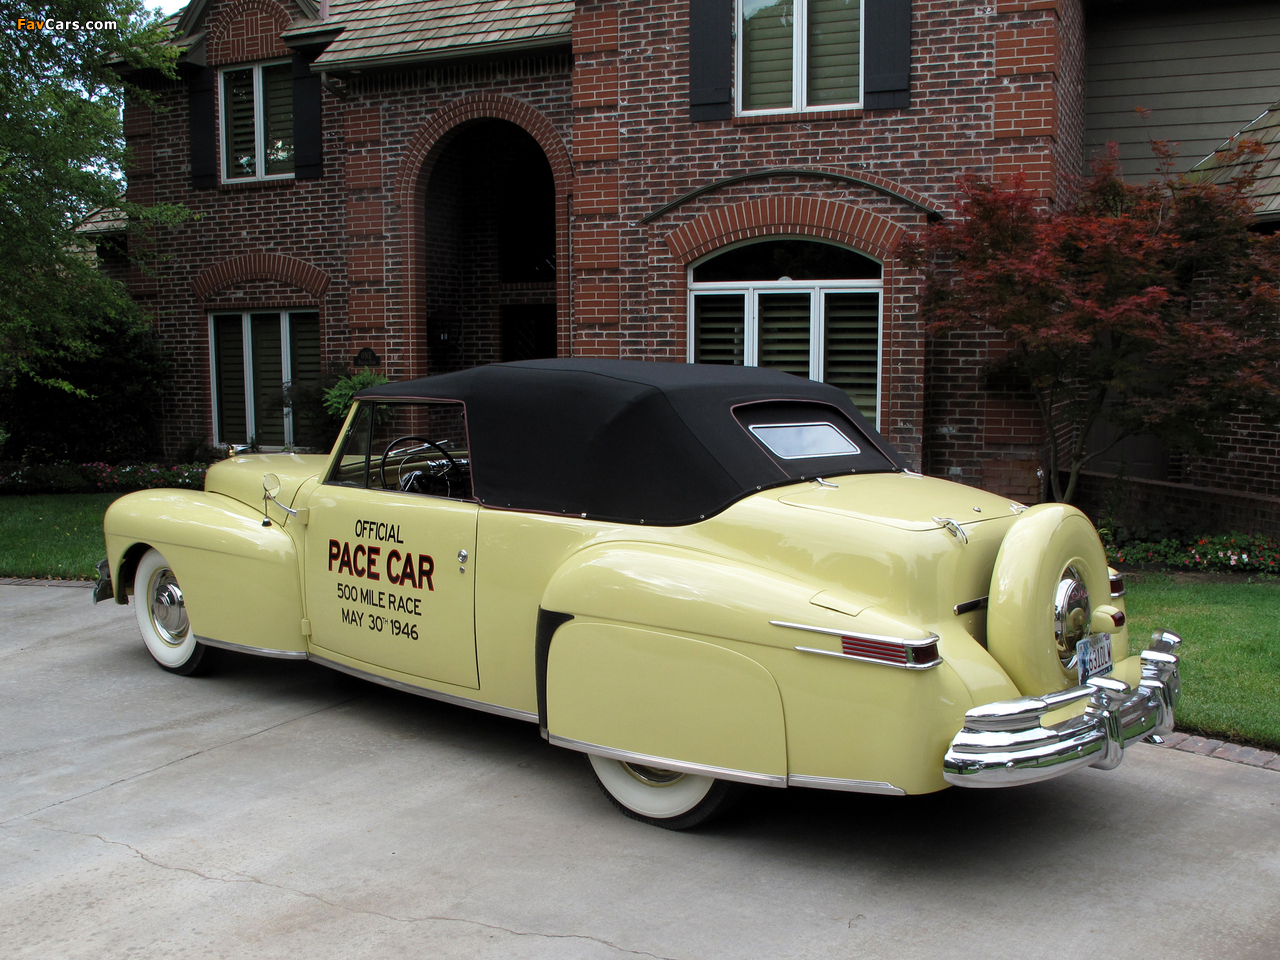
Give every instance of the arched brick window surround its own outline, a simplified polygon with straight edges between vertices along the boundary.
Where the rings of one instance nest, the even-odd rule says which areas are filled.
[[[885,218],[845,203],[817,198],[765,197],[742,202],[711,211],[671,231],[665,240],[675,259],[686,267],[699,258],[719,248],[746,239],[792,235],[831,240],[853,247],[882,261],[888,267],[905,232],[904,228]]]
[[[882,377],[881,422],[884,426],[903,416],[920,417],[918,388],[902,388],[923,378],[923,340],[913,332],[905,331],[895,320],[904,313],[904,301],[910,298],[910,292],[903,289],[905,276],[897,258],[897,250],[908,228],[846,202],[806,197],[772,196],[748,200],[713,209],[669,231],[664,240],[683,276],[695,261],[721,248],[747,239],[793,237],[831,240],[880,260],[884,266],[884,331],[881,348],[885,360]],[[679,316],[687,316],[687,282],[680,283]],[[912,210],[911,219],[924,224],[924,213]],[[910,395],[905,402],[897,398]]]
[[[330,276],[318,267],[299,259],[279,254],[257,253],[233,258],[214,265],[201,272],[192,282],[191,287],[198,300],[204,300],[214,293],[238,283],[265,279],[274,280],[300,288],[319,300],[330,285]]]
[[[427,371],[424,330],[426,317],[426,206],[427,188],[434,163],[459,127],[473,120],[498,119],[514,123],[538,142],[551,167],[555,189],[556,273],[557,326],[561,353],[567,353],[571,305],[569,227],[569,200],[574,176],[568,148],[550,118],[529,104],[508,96],[489,94],[466,97],[436,111],[408,143],[397,177],[394,196],[401,213],[407,216],[400,244],[405,252],[407,301],[405,314],[414,333],[405,338],[410,377],[424,376]]]
[[[242,0],[221,10],[210,25],[207,45],[209,66],[220,66],[226,64],[284,57],[291,54],[279,36],[289,27],[292,18],[283,6],[270,0]]]

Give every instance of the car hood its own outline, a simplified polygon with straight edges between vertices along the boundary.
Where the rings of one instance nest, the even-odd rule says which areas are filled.
[[[224,495],[259,509],[263,506],[263,479],[265,474],[274,474],[279,477],[281,487],[277,497],[279,502],[291,505],[297,491],[303,482],[323,472],[328,462],[328,455],[273,454],[248,454],[234,457],[211,466],[206,476],[205,492]]]

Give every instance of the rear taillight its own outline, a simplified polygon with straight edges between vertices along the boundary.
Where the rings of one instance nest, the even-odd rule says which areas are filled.
[[[840,639],[843,654],[858,659],[912,669],[922,669],[934,666],[941,662],[936,636],[922,642],[913,642],[881,637],[850,635],[842,635]]]
[[[806,646],[795,646],[796,651],[887,665],[910,670],[927,669],[941,664],[937,634],[918,640],[908,640],[895,637],[867,634],[852,634],[833,629],[783,621],[770,621],[771,625],[835,637],[840,639],[840,651]]]
[[[881,661],[898,665],[906,665],[909,661],[907,648],[900,644],[860,637],[842,636],[841,641],[842,650],[846,655]]]

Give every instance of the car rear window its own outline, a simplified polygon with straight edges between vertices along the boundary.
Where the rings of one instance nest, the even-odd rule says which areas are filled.
[[[848,473],[877,472],[892,472],[898,469],[866,434],[837,408],[823,403],[795,401],[767,401],[740,405],[733,409],[738,422],[752,437],[765,453],[794,480]]]

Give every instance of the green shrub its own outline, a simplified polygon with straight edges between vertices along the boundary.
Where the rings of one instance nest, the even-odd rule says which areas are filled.
[[[387,377],[367,367],[350,376],[342,378],[325,392],[324,405],[329,414],[340,419],[345,418],[352,404],[356,393],[365,389],[387,383]]]
[[[203,489],[207,464],[193,463],[172,466],[150,463],[115,466],[100,462],[84,464],[45,464],[23,465],[8,473],[0,474],[0,494],[26,494],[124,492],[143,489],[166,488]]]
[[[1184,538],[1165,538],[1158,541],[1133,540],[1121,546],[1106,542],[1109,563],[1152,564],[1178,570],[1239,572],[1273,574],[1280,573],[1280,540],[1258,535],[1232,533],[1224,535]]]

